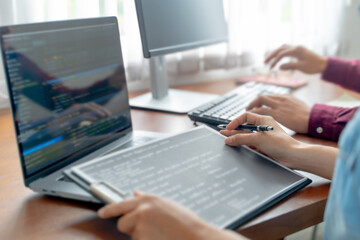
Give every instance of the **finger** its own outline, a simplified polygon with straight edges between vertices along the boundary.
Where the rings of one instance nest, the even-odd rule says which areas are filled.
[[[102,112],[103,110],[103,112],[106,116],[110,116],[111,114],[111,112],[106,108],[102,106],[96,104],[99,108]]]
[[[286,100],[287,99],[289,98],[287,97],[292,97],[292,95],[290,94],[269,94],[265,96],[267,96],[272,97],[270,98],[278,102],[280,101],[282,102]]]
[[[142,237],[147,234],[142,232],[144,231],[138,231],[140,230],[136,227],[131,235],[131,240],[141,240],[145,239]]]
[[[126,200],[122,201],[121,203],[117,203],[109,204],[104,207],[100,209],[99,208],[98,214],[100,218],[109,218],[116,217],[121,215],[126,214],[132,211],[139,205],[141,201],[140,198],[132,198],[134,199]]]
[[[271,95],[260,95],[255,99],[247,106],[246,110],[249,110],[254,108],[263,106],[267,106],[271,108],[276,108],[279,104],[279,102]]]
[[[137,197],[144,196],[144,194],[138,190],[134,190],[134,196]]]
[[[135,209],[135,211],[129,213],[120,218],[117,223],[117,227],[119,231],[130,235],[133,233],[136,226],[136,224],[138,221],[138,213]]]
[[[251,101],[247,107],[246,108],[247,112],[248,111],[252,109],[257,107],[261,107],[262,105],[260,98],[260,96],[258,96],[258,97]]]
[[[105,108],[104,107],[99,105],[95,103],[90,103],[90,105],[94,111],[95,111],[101,116],[105,117],[110,115],[110,112]]]
[[[242,145],[255,146],[256,142],[257,137],[258,139],[259,134],[264,134],[262,133],[256,132],[256,133],[238,134],[231,136],[225,139],[225,143],[228,145],[233,146],[238,146]]]
[[[87,103],[89,104],[85,104],[84,107],[87,111],[90,111],[92,115],[97,115],[101,117],[105,116],[104,115],[97,107],[97,106],[92,103]]]
[[[94,114],[90,113],[86,114],[83,116],[83,119],[91,121],[95,121],[98,120],[98,117],[94,116]]]
[[[298,62],[288,62],[290,63],[282,64],[280,67],[281,70],[295,70],[299,69],[301,64]]]
[[[296,50],[295,52],[295,48],[289,48],[291,49],[287,49],[282,51],[275,57],[274,58],[273,62],[271,63],[270,68],[271,69],[276,66],[277,63],[283,58],[289,56],[295,56]]]
[[[66,109],[63,113],[71,114],[72,113],[76,111],[80,111],[79,110],[81,111],[81,107],[82,108],[80,104],[76,103],[77,104],[74,104],[70,107]]]
[[[270,108],[260,107],[259,108],[255,108],[250,111],[253,113],[255,113],[261,115],[265,115],[274,117],[275,112],[274,111],[274,110]]]
[[[277,54],[285,49],[289,48],[291,46],[285,45],[282,46],[275,50],[267,56],[264,62],[266,63],[264,64],[268,64],[270,61],[270,60],[274,58]]]
[[[90,103],[91,108],[95,111],[101,116],[106,117],[104,116],[109,116],[110,114],[110,112],[108,110],[101,106],[95,103]]]
[[[232,121],[227,125],[226,130],[233,130],[240,125],[246,123],[252,124],[256,124],[259,120],[261,117],[262,116],[253,113],[245,112],[245,113],[241,115]]]
[[[237,134],[249,133],[249,131],[243,130],[230,130],[232,131],[226,130],[222,130],[219,132],[225,136],[231,136]]]

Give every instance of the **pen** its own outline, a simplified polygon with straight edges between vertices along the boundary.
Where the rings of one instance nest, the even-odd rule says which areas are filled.
[[[243,124],[245,125],[240,125],[234,130],[241,130],[258,131],[270,131],[275,129],[271,126],[261,125],[251,125]],[[227,124],[221,124],[216,126],[219,128],[220,129],[226,129]]]

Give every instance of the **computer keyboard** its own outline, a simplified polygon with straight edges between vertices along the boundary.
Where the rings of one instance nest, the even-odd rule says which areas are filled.
[[[216,125],[224,123],[228,123],[240,115],[245,112],[247,105],[260,94],[285,94],[290,92],[290,88],[260,83],[253,82],[249,82],[240,86],[226,94],[221,96],[220,97],[193,110],[188,113],[189,118],[194,121],[198,122],[202,122],[207,124]]]

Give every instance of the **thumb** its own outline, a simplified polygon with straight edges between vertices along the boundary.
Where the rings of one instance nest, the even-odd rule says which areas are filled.
[[[274,110],[270,108],[262,107],[258,107],[260,108],[255,108],[251,110],[250,111],[250,112],[255,113],[261,115],[265,115],[274,117]]]
[[[138,190],[134,190],[134,196],[137,197],[143,196],[144,194]]]

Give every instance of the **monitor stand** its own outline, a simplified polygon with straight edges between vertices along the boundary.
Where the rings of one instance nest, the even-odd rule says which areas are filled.
[[[210,94],[195,92],[186,91],[174,89],[169,89],[168,84],[166,63],[163,55],[150,58],[150,76],[151,92],[139,96],[134,98],[130,99],[130,107],[151,110],[168,112],[175,113],[184,114],[199,106],[215,99],[219,96],[215,94]]]

